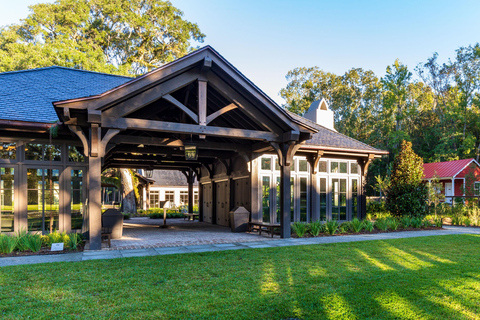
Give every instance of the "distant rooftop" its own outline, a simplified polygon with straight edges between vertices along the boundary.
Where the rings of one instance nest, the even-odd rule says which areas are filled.
[[[435,175],[439,178],[452,178],[456,175],[475,159],[471,158],[470,159],[466,159],[450,161],[431,163],[426,163],[423,165],[424,169],[424,175],[423,179],[432,179]]]
[[[132,80],[132,78],[121,76],[88,71],[56,66],[50,67],[0,73],[0,119],[7,120],[14,120],[49,123],[59,120],[53,106],[52,102],[75,98],[91,96],[99,94]]]

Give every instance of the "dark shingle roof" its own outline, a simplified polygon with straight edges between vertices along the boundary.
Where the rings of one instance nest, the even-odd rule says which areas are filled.
[[[305,124],[314,128],[319,131],[317,133],[313,134],[312,138],[304,142],[307,145],[347,149],[365,151],[370,151],[374,153],[385,153],[385,151],[369,146],[369,145],[359,141],[340,133],[317,124],[314,122],[295,114],[291,112],[288,112],[292,117]]]
[[[57,115],[51,102],[63,100],[90,96],[99,94],[132,80],[132,78],[75,69],[55,66],[50,67],[28,70],[0,73],[0,119],[9,120],[14,120],[49,123],[58,120]]]
[[[156,181],[154,182],[153,186],[188,186],[187,180],[185,176],[182,172],[178,171],[166,170],[154,170],[152,179]],[[195,179],[194,185],[198,185],[198,183]]]

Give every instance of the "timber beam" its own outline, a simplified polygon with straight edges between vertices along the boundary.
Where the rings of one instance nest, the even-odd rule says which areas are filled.
[[[158,132],[164,132],[186,134],[192,134],[213,136],[240,139],[244,139],[266,141],[279,141],[279,136],[273,132],[221,127],[216,127],[170,122],[129,118],[122,118],[102,117],[102,127],[120,129],[131,129]]]

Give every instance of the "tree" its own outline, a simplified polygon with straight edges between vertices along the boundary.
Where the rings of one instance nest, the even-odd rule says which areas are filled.
[[[155,0],[58,0],[51,4],[39,4],[30,6],[31,14],[18,25],[12,25],[0,30],[0,71],[8,71],[56,65],[95,71],[128,75],[139,75],[180,57],[193,50],[190,44],[192,40],[202,42],[205,36],[196,24],[182,19],[183,13],[168,1]]]
[[[428,201],[430,206],[434,205],[433,206],[435,215],[435,220],[437,217],[437,207],[441,202],[445,200],[445,195],[446,194],[442,193],[443,189],[443,185],[444,184],[440,183],[439,178],[436,172],[435,173],[433,177],[429,182],[427,186],[428,194]]]
[[[334,92],[340,81],[339,77],[332,73],[325,72],[317,67],[308,68],[302,67],[304,68],[295,68],[287,73],[286,78],[289,82],[285,88],[281,89],[280,93],[281,97],[285,99],[287,103],[285,107],[290,111],[300,115],[303,115],[308,109],[312,102],[324,98],[331,107],[334,99]]]
[[[386,192],[386,206],[393,216],[399,217],[406,216],[423,218],[427,213],[427,206],[428,194],[426,185],[422,183],[423,171],[423,160],[412,149],[412,144],[403,140],[401,144],[401,149],[399,153],[395,158],[393,166],[393,170],[390,179],[390,184]]]

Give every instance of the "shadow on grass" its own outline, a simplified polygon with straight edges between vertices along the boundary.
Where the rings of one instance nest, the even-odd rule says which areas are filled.
[[[46,317],[65,318],[153,318],[210,319],[214,318],[239,319],[281,319],[290,318],[313,319],[404,319],[473,318],[480,313],[480,280],[478,274],[478,262],[480,258],[480,236],[457,235],[391,240],[230,251],[83,262],[10,267],[0,269],[0,313],[6,318]]]

